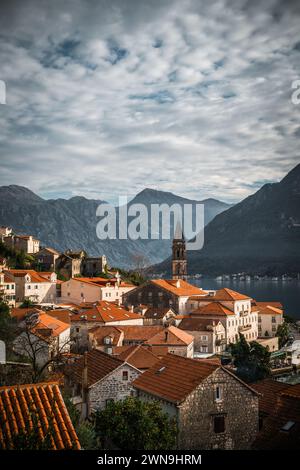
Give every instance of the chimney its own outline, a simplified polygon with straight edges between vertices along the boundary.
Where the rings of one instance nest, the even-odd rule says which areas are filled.
[[[135,312],[134,311],[134,307],[135,306],[131,305],[130,310],[131,313]]]
[[[88,418],[89,414],[89,405],[88,400],[89,402],[88,391],[88,351],[84,352],[83,361],[82,383],[82,410],[83,416],[84,418]]]
[[[165,342],[169,341],[168,340],[168,331],[166,328],[165,335]]]
[[[176,288],[180,288],[180,279],[178,279],[176,283]]]

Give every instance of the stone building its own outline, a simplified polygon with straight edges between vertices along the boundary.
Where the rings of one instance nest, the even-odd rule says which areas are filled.
[[[65,385],[72,397],[72,401],[81,412],[81,416],[85,418],[98,409],[104,409],[108,402],[121,400],[133,394],[134,390],[131,383],[142,373],[137,368],[124,361],[112,356],[98,350],[87,352],[73,363],[68,365],[65,374]]]
[[[56,259],[55,264],[55,269],[60,272],[61,275],[68,279],[72,278],[76,276],[83,276],[90,277],[97,276],[104,272],[107,266],[107,260],[105,255],[97,257],[89,257],[85,251],[81,250],[77,251],[67,250]]]
[[[60,253],[54,249],[49,247],[45,247],[41,249],[34,255],[36,261],[38,265],[41,270],[50,271],[54,271],[55,267],[56,261],[60,255]]]
[[[123,294],[123,303],[128,307],[136,307],[141,304],[155,308],[171,308],[178,314],[188,314],[187,303],[188,299],[194,296],[206,296],[207,292],[181,279],[173,280],[155,279],[149,281],[141,286],[135,288],[128,292]]]
[[[82,250],[75,252],[76,251],[67,250],[66,252],[61,254],[55,261],[55,270],[59,272],[65,278],[69,279],[75,276],[80,276],[82,273],[82,264],[83,260],[86,256],[86,253]]]
[[[177,227],[175,235],[172,246],[172,279],[182,279],[187,280],[187,264],[186,247],[186,243],[182,231]]]
[[[257,435],[259,424],[258,393],[252,388],[243,382],[227,369],[212,361],[189,359],[169,354],[136,379],[133,384],[140,399],[144,401],[158,401],[164,411],[176,420],[178,428],[177,448],[187,450],[225,450],[230,449],[239,450],[250,449]]]
[[[221,354],[225,350],[226,344],[226,334],[225,329],[223,325],[220,321],[216,321],[211,319],[206,319],[198,318],[188,317],[183,319],[179,324],[178,328],[183,330],[188,333],[194,337],[194,353],[215,354]]]
[[[3,240],[4,244],[10,248],[21,251],[24,251],[25,253],[34,255],[35,254],[39,251],[40,247],[40,241],[32,236],[33,235],[21,235],[11,234],[3,238]]]

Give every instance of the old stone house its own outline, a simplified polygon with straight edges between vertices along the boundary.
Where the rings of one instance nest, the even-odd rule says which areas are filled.
[[[128,292],[123,294],[123,303],[128,307],[136,307],[141,304],[151,307],[158,308],[172,308],[176,314],[188,314],[187,303],[188,299],[193,296],[204,296],[208,293],[182,279],[174,279],[170,280],[160,279],[154,279],[156,280],[151,280],[141,286],[139,286]]]
[[[104,409],[110,401],[119,401],[135,393],[131,383],[142,373],[137,368],[122,360],[98,350],[93,350],[86,353],[67,367],[65,374],[65,387],[71,394],[73,402],[81,412],[82,417],[87,417],[94,411],[98,409]]]
[[[179,324],[178,328],[183,330],[188,333],[194,337],[194,352],[202,353],[215,354],[221,354],[225,350],[226,344],[226,334],[225,329],[223,325],[220,321],[216,321],[212,319],[206,318],[206,319],[190,317],[185,317],[187,318],[183,318]]]
[[[60,253],[54,249],[49,247],[44,247],[39,250],[34,256],[37,263],[41,270],[49,271],[54,271],[55,267],[56,261],[60,255]]]
[[[140,399],[144,401],[158,401],[164,411],[176,420],[178,428],[177,448],[186,450],[241,449],[249,449],[256,437],[259,425],[258,398],[257,392],[239,379],[227,369],[212,361],[190,359],[168,354],[151,368],[136,379],[133,384]]]
[[[176,315],[175,311],[170,307],[160,308],[150,307],[142,306],[144,307],[139,307],[134,310],[136,311],[140,311],[143,317],[144,321],[144,325],[166,325],[173,324],[174,319]]]
[[[97,276],[103,272],[104,272],[107,266],[107,261],[105,255],[97,257],[89,257],[85,251],[81,250],[77,251],[67,250],[58,257],[55,261],[55,269],[61,273],[67,280],[76,276],[86,276],[90,277]]]

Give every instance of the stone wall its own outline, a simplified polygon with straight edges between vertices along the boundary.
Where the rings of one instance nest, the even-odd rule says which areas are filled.
[[[222,369],[218,369],[201,383],[187,398],[179,408],[179,432],[178,447],[184,449],[249,449],[256,436],[258,429],[258,396],[256,395],[244,385]],[[214,416],[224,416],[225,420],[225,432],[217,433],[214,432]],[[215,390],[218,385],[221,389],[222,398],[219,402],[215,400]]]
[[[133,392],[132,382],[139,376],[141,372],[128,364],[124,364],[107,376],[101,381],[90,387],[89,392],[89,403],[90,411],[97,409],[104,409],[106,406],[106,401],[112,399],[115,401],[124,399],[132,394]],[[128,371],[128,381],[123,380],[123,371]]]
[[[162,288],[151,283],[148,283],[144,285],[128,292],[123,294],[123,303],[128,307],[132,306],[137,306],[141,304],[151,306],[157,308],[166,308],[171,307],[178,314],[178,297]]]

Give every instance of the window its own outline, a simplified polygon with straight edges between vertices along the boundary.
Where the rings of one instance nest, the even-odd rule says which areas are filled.
[[[107,344],[111,344],[112,340],[112,338],[108,336],[109,337],[105,337],[104,339],[104,343]]]
[[[272,323],[276,323],[276,319],[273,315],[272,318]]]
[[[128,381],[128,371],[124,370],[122,373],[122,380],[127,381]]]
[[[276,326],[274,323],[272,326],[272,331],[275,332],[276,332]]]
[[[216,434],[225,432],[225,417],[223,416],[215,416],[213,419],[214,432],[216,433]]]
[[[204,341],[208,341],[208,336],[207,335],[203,335],[201,339]]]
[[[222,387],[218,385],[218,386],[215,387],[215,401],[218,402],[222,401]]]
[[[259,315],[258,319],[258,323],[261,323],[261,317]]]

